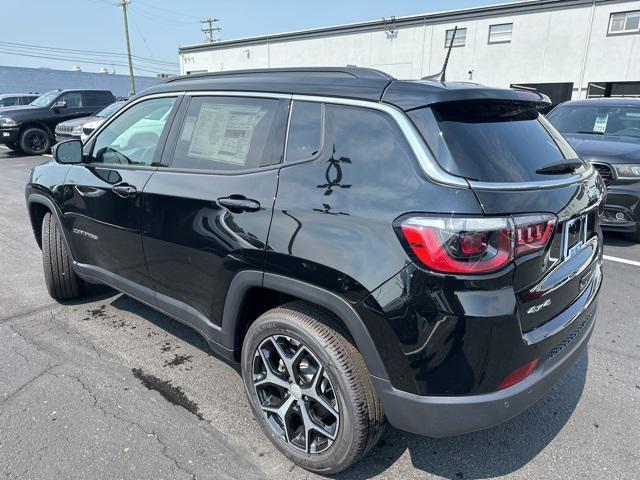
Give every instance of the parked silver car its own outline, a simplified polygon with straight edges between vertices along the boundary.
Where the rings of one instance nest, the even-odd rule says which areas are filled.
[[[66,140],[77,139],[83,140],[107,118],[121,107],[126,101],[116,101],[92,116],[78,118],[63,122],[57,125],[55,131],[56,142],[61,142]]]

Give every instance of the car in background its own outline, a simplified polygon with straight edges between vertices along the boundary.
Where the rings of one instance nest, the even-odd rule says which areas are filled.
[[[623,232],[633,241],[640,242],[640,99],[622,98],[602,98],[585,100],[569,101],[559,105],[547,115],[547,119],[568,141],[577,153],[585,160],[591,162],[601,175],[608,189],[608,193],[601,225],[604,230]]]
[[[36,93],[29,93],[27,94],[0,94],[0,108],[18,106],[28,105],[40,96]]]
[[[83,140],[108,117],[122,106],[126,102],[122,101],[116,101],[94,115],[86,117],[82,117],[57,124],[55,131],[55,136],[56,142],[61,142],[66,140],[79,139]]]
[[[11,107],[0,110],[0,143],[17,152],[23,152],[30,155],[40,155],[48,152],[51,146],[55,141],[54,135],[55,127],[60,123],[74,118],[85,117],[101,110],[116,100],[111,91],[105,90],[74,89],[72,90],[53,90],[42,95],[28,105]]]

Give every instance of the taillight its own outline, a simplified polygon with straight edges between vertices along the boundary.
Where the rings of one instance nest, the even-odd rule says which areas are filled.
[[[532,216],[514,217],[515,227],[515,255],[516,257],[539,250],[545,247],[549,241],[555,225],[555,217],[548,215],[534,215]]]
[[[540,250],[546,246],[551,238],[556,218],[547,214],[516,217],[471,217],[467,218],[455,217],[437,217],[427,216],[413,217],[403,221],[400,227],[411,250],[422,263],[429,268],[438,272],[471,274],[497,271],[507,265],[513,258]]]

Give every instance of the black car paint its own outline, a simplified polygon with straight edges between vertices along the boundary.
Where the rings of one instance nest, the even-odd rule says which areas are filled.
[[[104,169],[85,165],[62,166],[52,162],[34,168],[26,192],[35,233],[40,231],[33,206],[43,202],[55,206],[80,275],[118,288],[199,330],[219,354],[235,360],[240,344],[234,330],[242,299],[251,288],[267,286],[314,302],[335,313],[344,321],[374,377],[408,393],[423,395],[475,395],[493,391],[507,374],[535,357],[543,358],[572,336],[572,329],[584,318],[592,318],[595,301],[573,323],[534,345],[528,344],[521,318],[529,296],[555,266],[548,249],[519,259],[497,273],[472,276],[436,274],[418,266],[401,246],[394,224],[408,213],[487,215],[551,212],[564,221],[596,207],[605,189],[597,174],[569,186],[515,192],[487,191],[445,186],[427,180],[408,150],[398,146],[392,169],[384,155],[342,153],[339,131],[335,133],[336,142],[309,161],[274,166],[235,175],[205,174],[175,170],[163,159],[161,167]],[[312,86],[290,79],[196,79],[156,86],[146,94],[188,90],[241,90],[347,96],[379,100],[390,81],[380,79],[349,81],[320,77]],[[580,287],[591,288],[595,297],[600,284],[592,279],[600,267],[602,239],[596,214],[590,233],[596,251],[581,274],[571,279],[566,301],[581,302]],[[261,204],[258,212],[232,212],[215,201],[221,197],[247,194]],[[403,87],[413,92],[418,87],[397,85],[392,99],[407,109],[438,101],[435,96],[400,100]],[[88,231],[115,243],[109,256],[92,252],[92,239],[72,229]],[[107,191],[112,184],[124,181],[137,187],[135,198],[122,202]],[[160,143],[170,145],[179,127],[180,111],[175,122],[166,128]],[[91,208],[91,194],[108,198],[109,208]],[[532,329],[542,328],[553,319],[546,313]],[[79,182],[91,187],[88,192],[78,192]],[[480,99],[488,93],[476,88]],[[473,95],[467,86],[463,98]],[[117,262],[108,259],[121,255]]]
[[[0,132],[8,132],[9,136],[0,135],[0,143],[9,142],[18,143],[19,141],[21,132],[28,127],[35,127],[43,129],[50,137],[53,144],[55,137],[55,128],[59,123],[76,118],[90,116],[116,100],[109,91],[98,91],[111,94],[111,100],[102,102],[98,105],[92,105],[74,108],[70,107],[59,108],[55,107],[55,103],[65,94],[77,92],[93,92],[96,90],[79,90],[71,89],[69,90],[62,90],[49,105],[41,107],[31,105],[14,108],[9,107],[1,110],[0,116],[12,118],[18,125],[13,127],[0,127]]]

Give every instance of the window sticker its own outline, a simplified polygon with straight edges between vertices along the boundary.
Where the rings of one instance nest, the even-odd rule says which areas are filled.
[[[595,122],[592,131],[595,132],[601,133],[605,133],[607,125],[608,118],[608,114],[603,115],[605,116],[596,116]]]
[[[242,165],[245,163],[251,144],[251,140],[257,124],[265,115],[260,106],[219,104],[203,104],[196,120],[188,155],[208,159]]]

